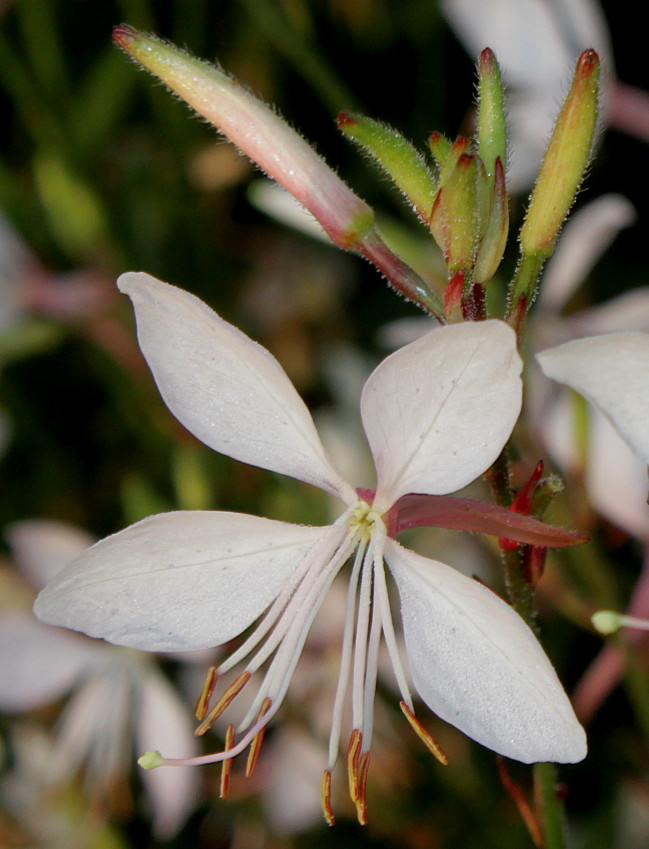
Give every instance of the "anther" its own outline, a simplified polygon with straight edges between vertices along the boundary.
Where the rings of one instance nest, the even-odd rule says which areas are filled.
[[[265,724],[255,736],[251,744],[248,756],[246,767],[245,776],[250,777],[254,770],[258,760],[265,733],[266,727]],[[271,707],[272,703],[271,699],[267,697],[263,700],[257,722],[259,722]]]
[[[222,714],[251,678],[251,672],[245,671],[229,686],[223,695],[195,731],[195,736],[201,736],[207,732],[217,718]]]
[[[335,825],[335,819],[331,804],[331,782],[332,778],[330,770],[324,770],[321,786],[321,802],[324,815],[326,821],[329,826]]]
[[[354,729],[351,735],[347,753],[347,767],[350,797],[355,804],[358,800],[359,780],[359,765],[360,751],[362,743],[362,734],[360,730]]]
[[[400,707],[411,726],[417,735],[440,763],[444,765],[448,765],[448,758],[436,740],[424,727],[416,718],[414,714],[404,701],[400,701]]]
[[[227,759],[222,762],[220,786],[220,798],[223,799],[227,798],[229,790],[231,769],[232,769],[232,759]],[[229,750],[234,745],[235,735],[235,728],[233,724],[228,724],[226,731],[224,745],[225,751]]]
[[[205,718],[210,700],[215,688],[217,682],[218,676],[215,666],[211,666],[208,670],[202,691],[196,703],[195,710],[196,719],[201,720]]]
[[[357,796],[355,801],[358,821],[360,825],[367,825],[367,819],[366,785],[371,752],[367,751],[360,755],[359,762],[359,770]]]

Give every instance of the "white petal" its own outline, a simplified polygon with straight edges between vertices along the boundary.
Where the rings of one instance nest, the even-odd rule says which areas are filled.
[[[649,539],[649,507],[647,500],[649,481],[646,464],[633,452],[605,417],[594,411],[589,424],[589,444],[586,474],[586,485],[589,496],[595,508],[610,521],[629,533],[643,540]]]
[[[281,367],[269,352],[222,319],[196,297],[143,273],[129,272],[118,279],[119,289],[131,297],[136,311],[139,343],[166,404],[183,425],[208,446],[233,458],[314,484],[348,501],[354,500],[354,493],[335,469],[321,444],[310,414]]]
[[[646,464],[635,455],[606,418],[592,407],[588,419],[588,440],[585,475],[585,480],[588,496],[594,508],[610,522],[639,539],[649,539],[649,507],[647,503],[647,494],[649,487]],[[578,445],[573,399],[568,390],[560,390],[559,396],[547,403],[535,422],[539,427],[543,444],[550,457],[568,474],[576,472],[583,475],[584,459]]]
[[[572,315],[561,323],[569,329],[569,335],[565,337],[565,341],[580,337],[609,333],[630,332],[649,332],[649,286],[642,286],[626,292],[619,296],[591,308]]]
[[[89,534],[74,526],[59,521],[34,519],[15,523],[10,526],[6,535],[17,565],[35,589],[39,589],[46,585],[61,569],[75,559],[96,540]]]
[[[30,613],[3,614],[0,623],[0,710],[7,712],[19,712],[40,707],[58,699],[72,688],[86,668],[95,661],[105,648],[102,644],[97,644],[73,634],[43,625],[34,619]]]
[[[192,718],[176,692],[157,670],[152,669],[146,671],[140,685],[136,737],[137,750],[140,754],[149,750],[161,750],[166,757],[192,757],[200,754],[197,739],[193,733]],[[147,788],[153,807],[155,835],[160,840],[167,840],[175,834],[198,802],[199,792],[200,771],[189,766],[142,771],[141,777]]]
[[[578,287],[586,278],[601,255],[606,251],[621,229],[634,223],[636,215],[632,204],[622,195],[610,193],[600,197],[586,205],[573,214],[564,228],[556,250],[544,274],[536,309],[560,311]]]
[[[537,355],[537,359],[546,375],[570,387],[581,394],[606,415],[629,445],[645,463],[649,463],[649,334],[633,333],[618,333],[578,339],[545,351]]]
[[[210,647],[231,640],[252,623],[274,599],[287,578],[329,528],[303,527],[240,514],[213,512],[189,511],[154,515],[98,543],[67,568],[38,596],[33,609],[42,621],[73,628],[121,645],[152,651],[184,651]]]
[[[527,763],[540,761],[577,762],[586,755],[585,734],[578,722],[553,668],[532,632],[512,609],[485,587],[441,563],[423,558],[389,540],[386,550],[386,557],[399,589],[407,652],[416,689],[423,700],[435,713],[480,743],[503,755]]]
[[[516,338],[511,328],[498,320],[454,325],[434,330],[415,342],[389,356],[368,379],[361,398],[362,417],[377,469],[378,480],[376,501],[377,509],[386,509],[405,493],[447,494],[462,488],[488,469],[503,448],[519,415],[521,404],[521,361],[516,350]]]
[[[559,0],[551,3],[534,0],[442,0],[441,9],[473,58],[488,44],[494,51],[500,64],[504,82],[511,95],[508,100],[508,124],[511,152],[511,160],[507,175],[508,190],[517,193],[528,187],[535,178],[557,112],[561,94],[566,91],[569,70],[582,50],[595,47],[607,68],[612,69],[611,53],[604,15],[594,0]]]

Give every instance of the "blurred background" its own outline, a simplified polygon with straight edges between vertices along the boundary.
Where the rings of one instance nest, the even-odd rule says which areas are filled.
[[[76,636],[68,643],[29,622],[31,598],[45,578],[93,540],[160,510],[224,508],[306,523],[328,521],[330,504],[306,486],[219,457],[192,438],[165,409],[137,347],[130,305],[113,284],[120,272],[140,269],[195,293],[275,354],[310,406],[333,453],[358,484],[373,483],[357,416],[358,393],[367,374],[399,336],[392,321],[419,317],[416,309],[390,291],[373,267],[313,236],[303,222],[288,223],[255,167],[111,45],[111,27],[123,22],[148,30],[221,65],[278,109],[376,211],[391,242],[441,292],[443,269],[432,241],[390,185],[337,131],[334,117],[343,109],[357,110],[392,125],[421,147],[431,131],[470,133],[477,52],[486,45],[495,49],[512,93],[512,231],[520,224],[535,167],[579,51],[594,44],[605,58],[606,82],[598,150],[574,213],[598,198],[617,193],[610,248],[583,235],[572,242],[590,257],[561,306],[568,317],[630,291],[643,299],[649,275],[646,251],[649,87],[644,32],[625,4],[582,0],[535,0],[539,20],[519,0],[175,0],[125,0],[95,4],[76,0],[4,0],[0,5],[0,529],[3,534],[0,583],[0,847],[196,847],[202,849],[273,847],[529,847],[534,843],[490,753],[428,717],[452,763],[445,770],[433,761],[402,721],[389,681],[383,684],[369,784],[369,826],[357,826],[343,790],[334,792],[339,824],[327,829],[318,802],[327,717],[322,701],[335,678],[340,597],[319,618],[294,693],[270,733],[257,773],[247,782],[236,768],[229,801],[218,801],[218,773],[209,767],[154,787],[134,764],[154,732],[191,736],[191,710],[211,657],[142,659]],[[633,849],[649,845],[649,691],[644,646],[638,641],[601,689],[586,687],[582,716],[588,721],[591,752],[585,763],[560,770],[574,847]],[[539,598],[543,641],[569,691],[578,686],[604,643],[587,625],[587,612],[602,606],[625,607],[641,575],[646,516],[631,527],[593,504],[564,502],[558,515],[567,524],[584,526],[596,541],[579,552],[553,557]],[[424,532],[418,548],[499,584],[496,554],[479,540]],[[531,771],[510,763],[509,776],[532,805]],[[503,281],[516,265],[515,238],[503,264]],[[649,330],[645,300],[634,315]]]

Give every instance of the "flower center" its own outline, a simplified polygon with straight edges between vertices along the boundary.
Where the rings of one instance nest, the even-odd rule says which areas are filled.
[[[348,522],[351,531],[358,535],[359,542],[364,543],[368,543],[377,532],[386,534],[386,526],[381,514],[365,501],[361,499],[356,504]]]

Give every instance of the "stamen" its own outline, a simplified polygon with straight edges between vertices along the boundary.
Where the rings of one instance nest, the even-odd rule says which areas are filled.
[[[400,701],[400,707],[416,734],[440,763],[444,765],[448,765],[448,758],[436,740],[424,727],[416,718],[413,712],[404,701]]]
[[[373,730],[374,706],[378,668],[378,659],[382,629],[381,610],[376,598],[377,591],[375,581],[373,580],[372,614],[367,653],[364,688],[363,727],[362,725],[364,749],[369,750],[371,743]],[[374,574],[378,569],[382,569],[382,562],[377,566],[375,557],[373,557],[374,563]]]
[[[254,770],[258,760],[267,725],[264,725],[255,736],[250,747],[246,767],[245,776],[250,777]],[[265,698],[262,704],[261,710],[258,717],[258,722],[262,720],[266,713],[270,710],[272,703],[271,698]]]
[[[207,711],[210,700],[215,688],[218,677],[215,665],[211,666],[208,670],[202,691],[196,703],[195,710],[196,719],[203,720]]]
[[[358,609],[354,651],[354,657],[352,687],[352,721],[354,728],[362,730],[363,726],[364,706],[364,685],[371,599],[372,571],[372,554],[368,547],[365,553],[363,564],[358,604]]]
[[[309,582],[308,592],[296,594],[291,601],[284,614],[287,623],[283,637],[262,684],[246,716],[239,726],[240,731],[248,727],[266,696],[270,697],[274,703],[281,704],[289,687],[291,678],[298,662],[312,623],[338,571],[350,555],[355,544],[354,536],[348,536],[340,542],[333,556]],[[256,666],[257,656],[250,663],[248,667]],[[289,615],[295,610],[294,616]]]
[[[342,721],[345,698],[348,687],[352,656],[352,645],[354,636],[355,604],[360,571],[365,551],[365,545],[361,544],[357,549],[348,586],[339,672],[337,687],[334,702],[329,743],[329,771],[333,770],[338,754],[342,725]]]
[[[359,763],[362,740],[362,732],[358,729],[353,729],[347,751],[347,767],[350,797],[355,804],[358,799]]]
[[[335,819],[331,805],[331,782],[332,778],[331,771],[327,769],[324,771],[321,786],[321,799],[322,807],[325,819],[328,825],[331,826],[335,825]]]
[[[279,708],[280,704],[273,703],[270,709],[263,716],[232,748],[216,753],[188,758],[166,758],[156,751],[148,751],[138,759],[139,765],[146,769],[152,769],[164,766],[200,766],[213,763],[219,763],[233,758],[247,748],[261,730],[268,724]]]
[[[331,527],[331,531],[336,530],[336,533],[328,533],[309,553],[305,559],[285,583],[279,594],[262,620],[251,634],[237,650],[219,665],[218,672],[222,674],[231,669],[252,652],[269,632],[283,613],[289,601],[306,576],[317,562],[328,563],[340,544],[339,535],[340,527],[346,524],[348,518],[353,512],[355,505],[351,505]]]
[[[220,798],[223,799],[227,798],[229,790],[231,769],[232,769],[232,758],[222,761],[220,788]],[[226,752],[233,746],[235,737],[235,729],[233,724],[228,724],[226,731],[224,744]]]
[[[375,598],[377,598],[380,606],[384,637],[401,696],[403,702],[414,712],[411,693],[407,681],[395,634],[387,588],[383,563],[380,568],[376,568],[374,576],[376,588]]]
[[[357,797],[355,801],[358,821],[362,825],[367,825],[367,819],[366,785],[370,759],[370,752],[366,751],[360,756],[359,765],[359,771]]]
[[[195,736],[201,736],[207,732],[214,722],[225,710],[240,692],[251,677],[250,671],[243,671],[227,689],[223,695],[195,731]]]

